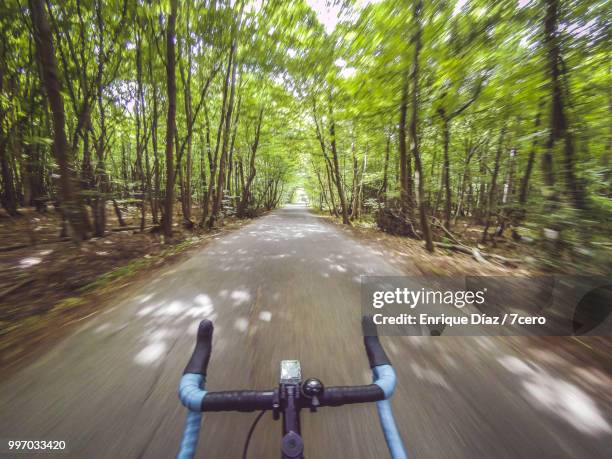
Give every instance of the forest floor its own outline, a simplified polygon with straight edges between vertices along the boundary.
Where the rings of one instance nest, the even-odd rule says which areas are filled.
[[[317,211],[320,216],[363,241],[377,244],[386,249],[385,253],[393,263],[400,266],[415,265],[420,272],[414,275],[440,275],[449,276],[466,274],[492,276],[529,276],[553,274],[606,276],[610,274],[604,266],[572,258],[567,253],[553,257],[534,242],[516,242],[507,237],[497,237],[495,247],[490,244],[484,245],[480,243],[483,227],[459,221],[453,229],[454,241],[442,233],[442,239],[447,246],[477,249],[479,253],[483,254],[485,259],[476,259],[472,254],[460,252],[447,248],[437,247],[434,253],[427,252],[422,241],[381,231],[371,216],[366,216],[352,222],[351,226],[343,225],[339,217],[333,217]]]
[[[93,238],[77,246],[69,240],[59,239],[60,221],[57,213],[52,210],[42,213],[30,208],[20,209],[21,217],[12,219],[0,213],[0,373],[27,362],[35,350],[64,336],[74,325],[99,312],[99,304],[106,303],[109,296],[120,294],[123,289],[146,278],[151,279],[157,269],[175,262],[220,236],[241,226],[249,220],[225,219],[224,226],[210,231],[183,229],[180,214],[175,215],[173,240],[166,243],[160,234],[149,231],[150,225],[142,233],[134,227],[139,225],[139,208],[124,208],[123,217],[126,226],[121,228],[113,209],[108,207],[108,232],[104,238]]]
[[[509,262],[504,263],[492,261],[479,262],[470,255],[439,248],[433,254],[426,251],[422,242],[407,237],[394,235],[381,231],[372,223],[362,221],[354,222],[352,226],[343,225],[339,219],[327,217],[326,220],[340,227],[340,229],[368,244],[385,250],[385,255],[390,262],[416,276],[449,276],[470,274],[475,275],[500,276],[507,275],[534,275],[539,273],[534,259],[527,257],[523,263]],[[518,259],[515,253],[511,255],[504,253],[511,260]],[[498,249],[499,253],[504,249]]]

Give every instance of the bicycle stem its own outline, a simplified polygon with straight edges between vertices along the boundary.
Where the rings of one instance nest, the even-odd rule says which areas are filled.
[[[299,386],[292,384],[281,384],[280,389],[282,401],[284,406],[283,413],[283,437],[281,445],[282,459],[303,459],[304,444],[301,437],[300,418],[300,408],[298,400],[300,396],[300,391]]]

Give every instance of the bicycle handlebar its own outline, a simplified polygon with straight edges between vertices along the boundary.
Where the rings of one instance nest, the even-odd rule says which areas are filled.
[[[265,410],[272,410],[274,406],[275,390],[261,391],[243,390],[245,391],[229,391],[207,392],[200,405],[200,411],[207,412],[233,411],[246,412]],[[356,386],[336,386],[326,387],[319,398],[319,406],[337,406],[349,404],[373,402],[385,399],[385,392],[379,385],[375,384]],[[304,397],[299,407],[307,409],[310,405],[310,400]]]
[[[273,390],[267,391],[242,390],[240,391],[230,391],[208,392],[202,400],[200,410],[204,412],[236,411],[246,412],[260,410],[271,410],[273,406],[275,394]]]
[[[221,411],[244,411],[269,410],[273,408],[274,398],[274,390],[260,391],[251,390],[206,392],[200,388],[205,379],[212,349],[212,340],[214,328],[211,320],[201,320],[198,330],[195,349],[184,371],[184,375],[193,374],[192,378],[185,378],[185,382],[180,389],[180,397],[184,404],[194,411],[216,412]],[[369,385],[326,387],[319,399],[320,406],[338,406],[348,404],[372,402],[383,400],[391,395],[393,388],[386,384],[379,376],[374,384]],[[371,319],[363,316],[362,323],[364,334],[364,344],[371,369],[391,364],[379,340],[378,336],[372,335]],[[201,380],[195,375],[201,375]]]
[[[370,385],[347,386],[338,386],[326,387],[319,399],[321,406],[339,406],[349,404],[373,402],[385,399],[384,391],[376,384],[368,384]]]
[[[371,317],[364,316],[362,319],[362,328],[364,336],[364,343],[369,363],[371,369],[381,365],[391,365],[390,361],[387,356],[376,334],[376,329]]]
[[[183,373],[184,374],[190,373],[195,374],[199,374],[205,377],[207,372],[207,367],[209,362],[212,349],[212,337],[214,329],[212,322],[206,319],[201,321],[198,328],[196,345],[192,355]]]
[[[252,390],[234,391],[208,392],[204,389],[208,364],[211,356],[212,347],[213,323],[209,320],[201,320],[198,330],[196,346],[183,374],[179,388],[179,398],[189,411],[179,457],[193,457],[201,422],[201,412],[272,410],[279,407],[278,390],[256,391]],[[394,421],[389,400],[394,391],[396,383],[395,373],[376,333],[375,327],[371,318],[363,316],[362,323],[365,349],[374,378],[374,384],[355,386],[326,386],[318,398],[318,406],[337,406],[357,403],[376,402],[382,428],[392,459],[406,459],[406,455],[401,438]],[[311,400],[307,397],[297,397],[298,408],[312,407]]]

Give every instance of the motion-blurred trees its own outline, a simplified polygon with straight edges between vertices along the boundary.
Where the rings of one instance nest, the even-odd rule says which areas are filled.
[[[363,200],[347,200],[378,216],[382,228],[428,240],[428,223],[438,231],[438,238],[447,238],[458,220],[471,225],[485,225],[481,243],[494,242],[509,229],[514,239],[553,238],[555,247],[573,248],[584,254],[590,251],[583,244],[606,242],[610,234],[608,225],[597,220],[609,220],[609,116],[610,104],[607,23],[604,2],[542,0],[492,3],[479,1],[422,1],[420,41],[415,40],[414,12],[421,4],[417,0],[406,3],[391,1],[346,3],[334,30],[327,35],[320,26],[321,41],[334,42],[335,92],[342,95],[334,105],[335,125],[342,184],[347,192],[355,189],[354,158],[368,157],[363,183]],[[311,147],[309,189],[312,201],[323,207],[337,207],[339,194],[329,184],[335,175],[326,173],[327,160],[318,153],[332,144],[319,138],[320,148]],[[409,113],[416,108],[417,130],[408,137]],[[408,140],[417,139],[417,155],[409,155]],[[420,63],[417,83],[412,82],[415,55]],[[417,219],[415,210],[423,206],[427,219]],[[311,39],[307,48],[326,46]],[[422,187],[421,199],[415,199],[415,187]],[[313,107],[309,99],[304,96],[303,105]]]
[[[243,216],[256,214],[259,209],[276,207],[291,192],[298,160],[290,154],[291,143],[282,143],[288,133],[278,126],[288,119],[285,112],[292,102],[288,88],[278,79],[284,65],[281,49],[273,50],[274,36],[266,21],[277,14],[275,6],[238,2],[210,1],[143,3],[115,0],[48,2],[9,0],[0,7],[1,34],[0,108],[2,116],[0,134],[1,204],[10,216],[18,216],[20,206],[36,206],[42,211],[53,202],[67,219],[72,234],[78,239],[106,233],[107,203],[111,203],[122,224],[121,208],[127,205],[140,208],[142,230],[148,221],[162,225],[166,237],[172,233],[175,196],[179,197],[184,226],[192,226],[192,203],[196,200],[202,209],[202,222],[212,224],[226,214],[235,212],[240,202]]]
[[[367,214],[377,215],[380,226],[429,241],[455,234],[466,224],[484,226],[483,243],[493,242],[509,229],[514,237],[553,239],[556,248],[606,242],[610,204],[609,41],[606,3],[581,0],[526,0],[491,3],[482,0],[344,1],[328,2],[326,13],[318,2],[193,1],[131,2],[124,0],[68,0],[61,3],[7,0],[0,6],[0,131],[1,205],[10,216],[18,216],[21,205],[44,209],[49,201],[59,203],[78,238],[105,234],[107,205],[119,215],[126,204],[139,208],[141,226],[162,225],[167,236],[171,234],[173,208],[180,209],[183,226],[211,226],[234,211],[244,217],[279,204],[301,185],[315,204],[348,223]],[[60,98],[63,102],[66,162],[58,152],[62,123],[56,119]],[[57,83],[48,84],[50,57],[55,60]],[[39,16],[48,20],[48,36],[41,42]],[[40,43],[52,46],[40,60]],[[73,196],[63,195],[68,182]]]

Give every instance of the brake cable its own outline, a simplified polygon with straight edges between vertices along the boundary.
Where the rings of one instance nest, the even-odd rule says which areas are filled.
[[[242,454],[243,459],[246,459],[250,440],[259,420],[260,420],[266,411],[267,410],[262,410],[257,416],[254,420],[250,428],[244,444],[243,455]]]

